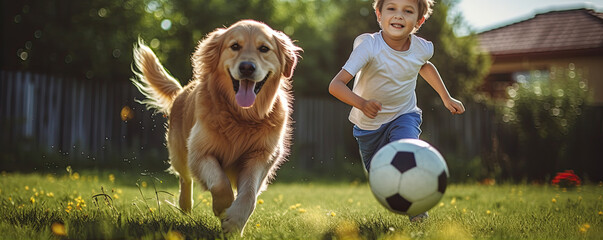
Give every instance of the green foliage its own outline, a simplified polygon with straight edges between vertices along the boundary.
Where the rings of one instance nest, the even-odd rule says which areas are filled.
[[[580,141],[576,129],[584,111],[589,95],[586,81],[581,77],[581,73],[574,69],[558,69],[552,69],[548,76],[540,71],[533,71],[529,77],[520,76],[519,83],[513,85],[507,89],[509,99],[505,101],[499,114],[505,129],[509,130],[504,133],[510,141],[501,141],[507,153],[516,153],[511,156],[515,165],[514,171],[522,172],[522,177],[529,176],[533,179],[545,179],[548,175],[553,173],[563,166],[572,167],[571,161],[580,161],[568,151],[575,141]]]
[[[457,1],[439,1],[435,5],[433,14],[418,31],[417,35],[433,42],[435,50],[434,55],[430,61],[436,66],[447,88],[452,96],[463,101],[471,100],[476,90],[482,83],[484,78],[488,72],[490,64],[489,56],[478,50],[478,40],[476,35],[470,35],[463,37],[457,37],[452,29],[463,26],[462,16],[451,16],[448,14],[450,9],[454,7]],[[434,105],[442,105],[441,101],[439,97],[426,81],[418,81],[417,88],[417,93],[419,101],[423,108],[430,107]],[[456,20],[450,22],[451,17]]]
[[[325,184],[315,183],[277,183],[270,186],[258,199],[257,207],[246,226],[244,238],[232,237],[236,239],[413,239],[580,239],[598,238],[603,233],[601,214],[603,187],[588,185],[569,191],[549,186],[527,185],[451,185],[439,205],[430,210],[430,219],[420,224],[411,224],[407,217],[387,212],[374,198],[367,185],[354,182]],[[155,176],[106,172],[78,172],[75,168],[68,172],[49,175],[5,173],[0,174],[0,227],[5,239],[182,239],[222,239],[219,222],[211,210],[211,195],[207,192],[194,191],[194,212],[190,215],[181,214],[172,204],[177,202],[173,195],[178,195],[178,181],[175,177],[161,174]]]
[[[265,22],[275,29],[285,32],[304,50],[294,78],[294,87],[296,94],[308,96],[328,96],[327,88],[330,81],[349,57],[354,39],[360,33],[379,31],[371,0],[341,0],[319,1],[295,0],[284,1],[274,0],[235,1],[195,0],[129,0],[125,1],[105,0],[77,1],[54,0],[50,1],[36,0],[21,1],[8,1],[3,3],[5,24],[3,30],[2,40],[3,44],[2,68],[55,74],[90,80],[111,82],[126,81],[131,77],[132,47],[139,37],[145,40],[155,51],[167,69],[184,84],[192,77],[190,57],[199,40],[214,29],[227,26],[241,19],[254,19]],[[474,88],[487,63],[474,49],[475,37],[457,38],[452,31],[453,26],[446,22],[450,2],[444,1],[436,5],[435,13],[418,33],[436,44],[436,53],[433,61],[438,67],[449,87],[455,95],[465,94]],[[432,93],[431,88],[422,88],[417,91]],[[463,24],[457,21],[452,24]]]
[[[131,50],[133,44],[137,38],[137,32],[147,32],[158,31],[152,27],[154,23],[152,17],[144,13],[144,0],[114,1],[95,0],[89,1],[51,1],[30,0],[26,1],[11,1],[4,3],[6,24],[2,36],[4,54],[2,58],[3,68],[49,73],[77,77],[81,79],[98,79],[102,81],[126,81],[131,74],[130,65],[132,61]]]

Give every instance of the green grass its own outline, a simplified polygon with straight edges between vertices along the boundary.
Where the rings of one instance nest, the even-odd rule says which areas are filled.
[[[256,210],[251,217],[244,232],[244,239],[526,239],[594,239],[603,238],[603,186],[588,185],[566,191],[549,185],[451,185],[439,205],[430,210],[431,217],[424,224],[410,223],[408,217],[390,213],[378,204],[372,195],[366,183],[277,183],[271,185],[259,198]],[[218,219],[214,217],[209,204],[211,196],[206,192],[195,191],[195,204],[192,215],[185,215],[167,202],[173,202],[178,192],[176,177],[163,174],[156,178],[140,175],[115,172],[85,172],[60,175],[3,173],[0,179],[0,239],[176,239],[180,236],[189,239],[207,239],[222,238]],[[66,237],[53,233],[53,223],[57,232],[62,225],[66,232]]]

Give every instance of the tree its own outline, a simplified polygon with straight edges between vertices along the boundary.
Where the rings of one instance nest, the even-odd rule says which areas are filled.
[[[453,97],[466,101],[474,99],[470,98],[481,84],[488,71],[490,64],[489,56],[483,53],[479,52],[477,39],[475,35],[471,35],[463,37],[459,37],[454,33],[453,29],[463,24],[462,20],[462,16],[454,16],[454,21],[449,23],[449,11],[454,5],[456,1],[441,1],[435,5],[433,14],[427,20],[418,32],[417,35],[434,42],[435,53],[430,61],[436,65],[440,74],[442,77],[446,86]],[[419,81],[417,87],[417,91],[419,102],[425,109],[434,105],[442,105],[439,97],[428,85],[425,81]]]
[[[137,38],[137,32],[158,32],[158,29],[153,27],[154,21],[145,11],[145,0],[113,1],[94,0],[88,1],[75,1],[59,0],[53,1],[27,0],[25,1],[3,1],[3,19],[2,50],[2,68],[6,69],[48,73],[91,80],[110,81],[127,80],[131,74],[130,65],[132,61],[131,49]]]

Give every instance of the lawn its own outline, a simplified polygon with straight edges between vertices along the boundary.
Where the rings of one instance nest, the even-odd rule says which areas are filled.
[[[257,207],[245,228],[244,239],[598,239],[603,238],[603,186],[591,184],[572,189],[564,189],[548,185],[497,185],[453,184],[449,186],[443,200],[429,212],[431,217],[424,223],[410,223],[408,217],[390,213],[378,204],[371,194],[367,184],[362,182],[338,183],[312,182],[286,183],[277,181],[259,197]],[[191,215],[185,215],[170,204],[178,193],[177,181],[175,177],[161,173],[156,176],[103,171],[87,171],[79,173],[73,171],[63,174],[37,174],[1,173],[0,181],[0,239],[204,239],[222,238],[218,220],[213,216],[210,205],[211,197],[207,192],[195,191],[195,206]]]

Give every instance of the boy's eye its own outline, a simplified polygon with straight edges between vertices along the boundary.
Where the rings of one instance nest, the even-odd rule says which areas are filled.
[[[405,12],[411,14],[414,12],[410,10],[406,10]]]
[[[238,43],[234,43],[230,48],[234,51],[237,51],[241,49],[241,47]]]

